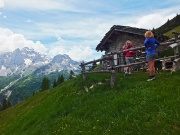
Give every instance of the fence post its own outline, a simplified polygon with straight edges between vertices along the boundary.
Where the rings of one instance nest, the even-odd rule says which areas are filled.
[[[176,32],[171,32],[173,33],[175,38],[175,43],[178,39],[178,35],[180,35]]]
[[[109,58],[110,56],[109,60],[111,69],[114,70],[114,56],[111,54],[113,53],[109,54]]]
[[[174,49],[174,55],[177,57],[179,54],[179,46],[176,46]]]
[[[110,83],[112,89],[114,85],[116,80],[116,72],[114,68],[115,63],[114,62],[114,56],[111,52],[110,56],[111,58],[110,59],[111,73],[111,78]]]
[[[84,60],[81,64],[82,71],[81,71],[83,78],[84,82],[86,80],[85,69]]]
[[[110,83],[112,89],[116,81],[116,74],[115,70],[111,70],[111,78]]]
[[[175,56],[179,55],[179,46],[177,45],[174,49],[174,54]],[[175,32],[173,32],[175,39],[175,43],[178,39],[178,36],[179,34]]]

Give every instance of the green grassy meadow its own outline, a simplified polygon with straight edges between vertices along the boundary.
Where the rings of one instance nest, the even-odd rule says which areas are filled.
[[[156,80],[149,82],[146,81],[148,74],[147,72],[133,72],[131,76],[124,77],[122,73],[117,73],[115,86],[112,89],[106,79],[110,79],[110,74],[87,74],[87,81],[83,81],[82,76],[80,75],[73,79],[65,82],[53,89],[38,93],[14,106],[11,107],[6,110],[0,112],[0,135],[176,135],[180,134],[180,71],[170,73],[170,71],[162,71],[156,75]],[[88,88],[95,84],[95,86],[87,92],[84,87],[84,86]],[[98,82],[104,83],[98,86]]]
[[[180,32],[180,26],[176,27],[173,29],[163,34],[169,37],[170,38],[174,38],[174,34],[171,32]]]

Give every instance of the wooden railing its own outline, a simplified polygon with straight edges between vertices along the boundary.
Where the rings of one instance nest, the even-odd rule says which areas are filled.
[[[103,57],[99,59],[87,62],[86,63],[84,62],[81,63],[80,66],[82,69],[81,74],[82,72],[83,80],[86,80],[86,74],[103,73],[109,73],[111,74],[110,83],[111,87],[113,87],[116,81],[116,70],[117,68],[121,68],[129,66],[139,65],[141,64],[148,63],[145,61],[143,61],[130,64],[126,65],[122,64],[118,64],[113,61],[115,60],[114,56],[118,54],[121,54],[128,51],[133,51],[144,49],[146,48],[143,46],[139,47],[138,47],[126,50],[116,52],[112,52],[107,54]],[[161,43],[161,45],[168,46],[173,49],[174,49],[174,55],[172,56],[165,57],[156,59],[155,61],[157,61],[171,58],[172,59],[179,59],[179,52],[180,40],[178,40],[178,36],[176,35],[180,35],[179,33],[175,33],[175,39],[167,41],[168,42]],[[86,68],[90,64],[96,63],[97,62],[103,63],[102,64],[102,66],[100,70],[94,71],[87,71]]]

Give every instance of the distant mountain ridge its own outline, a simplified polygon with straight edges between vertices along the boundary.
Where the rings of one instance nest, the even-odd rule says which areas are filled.
[[[47,56],[43,54],[41,54],[27,47],[24,48],[20,50],[19,48],[12,52],[8,52],[0,55],[0,76],[9,76],[15,74],[27,74],[35,72],[37,74],[48,74],[55,71],[68,70],[79,70],[79,62],[72,60],[69,56],[64,54],[64,55],[59,54],[55,56],[53,57],[55,58],[50,58]]]
[[[72,70],[77,75],[80,71],[80,66],[79,68],[80,63],[71,59],[68,55],[64,54],[63,55],[59,54],[51,58],[43,54],[41,54],[37,52],[32,49],[26,47],[22,49],[19,49],[19,48],[12,52],[8,52],[0,55],[0,102],[4,97],[8,98],[13,105],[16,104],[21,101],[30,96],[34,93],[39,91],[41,88],[41,83],[44,76],[48,77],[49,78],[51,83],[51,88],[53,83],[53,82],[59,75],[63,75],[65,80],[68,79],[70,70]]]
[[[48,64],[41,66],[43,67],[37,68],[34,72],[34,74],[39,75],[44,75],[49,74],[49,73],[58,71],[67,70],[79,71],[80,69],[79,65],[80,63],[71,59],[68,55],[65,54],[63,55],[60,54],[55,56],[54,57]]]

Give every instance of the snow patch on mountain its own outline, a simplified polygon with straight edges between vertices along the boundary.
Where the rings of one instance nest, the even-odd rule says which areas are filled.
[[[32,60],[28,59],[24,59],[24,61],[25,65],[29,65],[32,64]]]
[[[34,51],[34,49],[26,47],[20,50],[18,47],[15,51],[11,52],[8,52],[0,55],[0,76],[5,76],[9,75],[22,73],[25,74],[29,74],[34,72],[36,74],[48,74],[55,71],[68,70],[80,70],[79,63],[80,65],[80,63],[71,59],[68,55],[64,54],[64,55],[59,54],[55,56],[53,57],[55,58],[50,58],[47,56],[38,52]]]
[[[1,69],[3,70],[4,69],[5,70],[7,68],[2,65]]]

